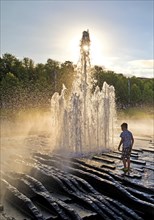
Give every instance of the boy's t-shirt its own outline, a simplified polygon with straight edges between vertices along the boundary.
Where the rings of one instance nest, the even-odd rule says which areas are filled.
[[[132,143],[132,133],[130,131],[127,130],[123,131],[120,135],[120,136],[123,140],[123,147],[126,147],[124,148],[129,147],[130,147]]]

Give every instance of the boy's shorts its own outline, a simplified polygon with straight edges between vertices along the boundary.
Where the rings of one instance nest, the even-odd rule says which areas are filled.
[[[121,159],[130,159],[131,149],[131,147],[124,147],[123,146],[122,151]]]

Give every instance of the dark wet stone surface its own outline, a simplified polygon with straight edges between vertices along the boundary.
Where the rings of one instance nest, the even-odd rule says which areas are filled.
[[[9,167],[9,160],[2,164],[10,169],[1,173],[1,184],[3,189],[2,194],[2,202],[1,206],[4,210],[1,208],[1,219],[15,220],[46,219],[44,220],[57,219],[90,219],[113,219],[117,220],[128,219],[132,220],[139,219],[154,219],[154,171],[153,167],[154,163],[154,153],[151,145],[147,148],[139,148],[133,149],[131,157],[131,165],[132,171],[128,174],[124,175],[122,169],[122,163],[120,159],[121,154],[117,151],[99,154],[89,158],[85,157],[80,158],[58,154],[54,154],[42,152],[32,152],[31,156],[21,155],[17,154],[11,157],[12,167]]]

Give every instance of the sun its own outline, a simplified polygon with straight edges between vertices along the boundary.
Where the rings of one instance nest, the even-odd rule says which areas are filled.
[[[79,33],[77,35],[73,36],[72,37],[69,44],[69,51],[71,55],[71,57],[73,61],[73,62],[77,63],[79,59],[80,53],[80,41],[81,37]]]
[[[91,43],[90,51],[91,61],[92,65],[99,65],[104,66],[106,64],[106,60],[105,60],[103,43],[98,36],[95,35],[97,34],[92,34],[90,35]]]
[[[90,53],[91,65],[95,65],[106,66],[108,62],[107,63],[107,59],[105,56],[105,52],[107,49],[107,42],[103,37],[102,39],[102,34],[96,32],[90,31],[89,30],[90,36],[90,41],[91,39],[90,48]],[[80,31],[73,36],[72,35],[69,44],[69,52],[72,59],[74,63],[78,62],[80,55],[80,41],[82,36],[82,32]]]

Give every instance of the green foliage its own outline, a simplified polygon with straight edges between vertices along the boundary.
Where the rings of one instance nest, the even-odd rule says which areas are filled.
[[[131,96],[131,101],[132,105],[135,105],[141,101],[142,97],[141,91],[139,86],[134,83],[131,88],[130,94]]]
[[[54,60],[50,59],[49,58],[45,64],[40,63],[35,65],[32,59],[26,57],[21,60],[18,59],[14,56],[10,54],[6,53],[0,59],[0,81],[1,103],[1,108],[15,110],[20,109],[39,108],[46,107],[50,108],[50,100],[54,92],[60,92],[63,84],[70,90],[72,83],[75,71],[74,70],[74,66],[72,62],[68,61],[60,64],[60,63]]]
[[[114,86],[115,88],[116,97],[117,99],[117,103],[125,105],[129,102],[129,97],[127,84],[128,83],[126,78],[125,80],[125,78],[120,76],[119,78],[120,79],[116,81]]]
[[[116,102],[118,107],[123,108],[138,106],[142,106],[142,107],[146,105],[148,106],[152,106],[153,105],[154,97],[154,88],[153,83],[154,83],[153,79],[142,78],[138,78],[134,76],[130,78],[126,78],[123,74],[117,74],[112,71],[108,70],[105,70],[104,68],[97,66],[96,65],[93,69],[93,74],[94,80],[96,83],[94,85],[94,89],[97,85],[101,88],[104,82],[106,82],[110,85],[113,85],[115,88],[116,98]]]
[[[142,96],[143,94],[143,102],[147,104],[151,104],[152,106],[154,99],[154,89],[153,91],[154,88],[152,82],[146,82],[144,85],[143,92]]]
[[[71,61],[66,61],[63,63],[50,59],[49,58],[45,64],[39,63],[35,65],[33,61],[26,57],[21,60],[10,54],[6,53],[0,59],[0,81],[1,103],[1,109],[10,109],[15,110],[20,109],[39,108],[50,107],[50,100],[54,92],[61,92],[62,86],[64,84],[68,90],[66,91],[71,91],[71,87],[76,73],[75,70],[75,66]],[[105,81],[109,84],[115,86],[116,100],[117,106],[122,107],[141,106],[145,105],[152,106],[153,102],[154,92],[153,79],[144,79],[133,77],[127,78],[122,74],[116,74],[115,72],[111,71],[99,66],[94,66],[92,70],[94,81],[94,88],[98,85],[101,89]]]

